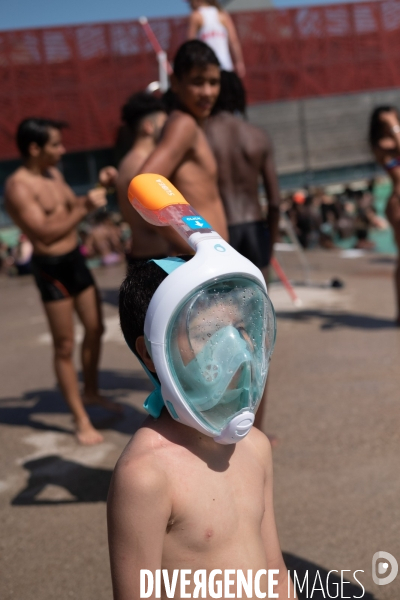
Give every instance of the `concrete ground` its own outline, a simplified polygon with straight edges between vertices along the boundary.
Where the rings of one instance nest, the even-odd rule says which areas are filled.
[[[314,283],[322,284],[336,275],[346,283],[342,290],[323,287],[296,288],[304,306],[295,310],[280,284],[271,284],[270,293],[278,314],[278,336],[269,379],[269,405],[264,425],[266,430],[280,439],[274,450],[275,480],[275,508],[280,538],[288,568],[295,569],[301,582],[308,569],[308,598],[329,598],[320,588],[330,570],[338,570],[338,579],[331,578],[330,597],[393,600],[400,598],[400,574],[391,585],[374,585],[371,575],[372,556],[379,551],[391,552],[400,563],[400,331],[393,327],[394,306],[392,284],[393,259],[373,255],[345,259],[337,253],[319,252],[309,253]],[[0,596],[1,600],[107,600],[112,598],[106,535],[106,497],[112,470],[120,453],[144,417],[141,406],[151,387],[120,335],[116,305],[117,290],[124,273],[120,267],[95,272],[103,297],[107,328],[101,365],[101,389],[108,395],[126,406],[123,420],[113,420],[101,409],[92,409],[92,418],[105,434],[105,444],[91,448],[79,447],[72,434],[71,419],[58,391],[52,369],[50,340],[38,295],[31,278],[0,279],[0,435],[1,443],[0,466]],[[281,252],[278,257],[290,276],[301,279],[295,254]],[[363,596],[352,575],[358,569],[356,576],[366,590]],[[341,570],[349,583],[337,588]]]

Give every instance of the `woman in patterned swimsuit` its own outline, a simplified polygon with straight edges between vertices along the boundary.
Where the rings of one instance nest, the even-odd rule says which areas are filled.
[[[374,109],[371,116],[369,138],[370,143],[377,162],[385,168],[392,180],[393,188],[386,207],[386,215],[393,229],[396,243],[400,255],[400,119],[396,108],[389,106],[381,106]],[[400,256],[399,256],[395,273],[395,281],[397,308],[396,324],[400,327]]]

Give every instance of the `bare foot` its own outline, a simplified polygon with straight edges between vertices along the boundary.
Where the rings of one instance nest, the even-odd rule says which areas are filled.
[[[123,407],[121,404],[115,403],[110,400],[109,399],[98,394],[83,394],[82,398],[84,405],[89,406],[99,406],[115,413],[119,414],[123,414]]]
[[[104,439],[100,432],[96,430],[90,422],[90,420],[81,424],[77,425],[76,436],[80,444],[88,446],[97,444],[102,443]]]

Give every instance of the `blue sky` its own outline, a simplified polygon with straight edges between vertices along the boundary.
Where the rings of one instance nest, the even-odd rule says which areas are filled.
[[[131,19],[135,19],[144,14],[149,17],[183,15],[189,12],[185,0],[58,0],[0,0],[1,13],[0,30],[58,25]],[[305,5],[334,3],[335,0],[275,0],[275,6],[282,7]]]

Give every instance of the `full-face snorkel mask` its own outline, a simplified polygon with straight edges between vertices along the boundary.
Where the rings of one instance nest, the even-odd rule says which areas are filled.
[[[222,444],[234,443],[246,436],[254,422],[254,416],[262,397],[276,336],[276,318],[261,271],[224,241],[186,201],[177,189],[164,177],[152,174],[143,174],[134,178],[129,187],[128,196],[131,203],[144,219],[154,225],[172,226],[197,253],[188,263],[178,258],[153,261],[169,273],[152,298],[146,315],[144,329],[146,346],[152,358],[161,386],[146,368],[148,374],[156,385],[156,389],[146,402],[145,407],[153,416],[158,417],[164,404],[172,418],[205,434]]]

